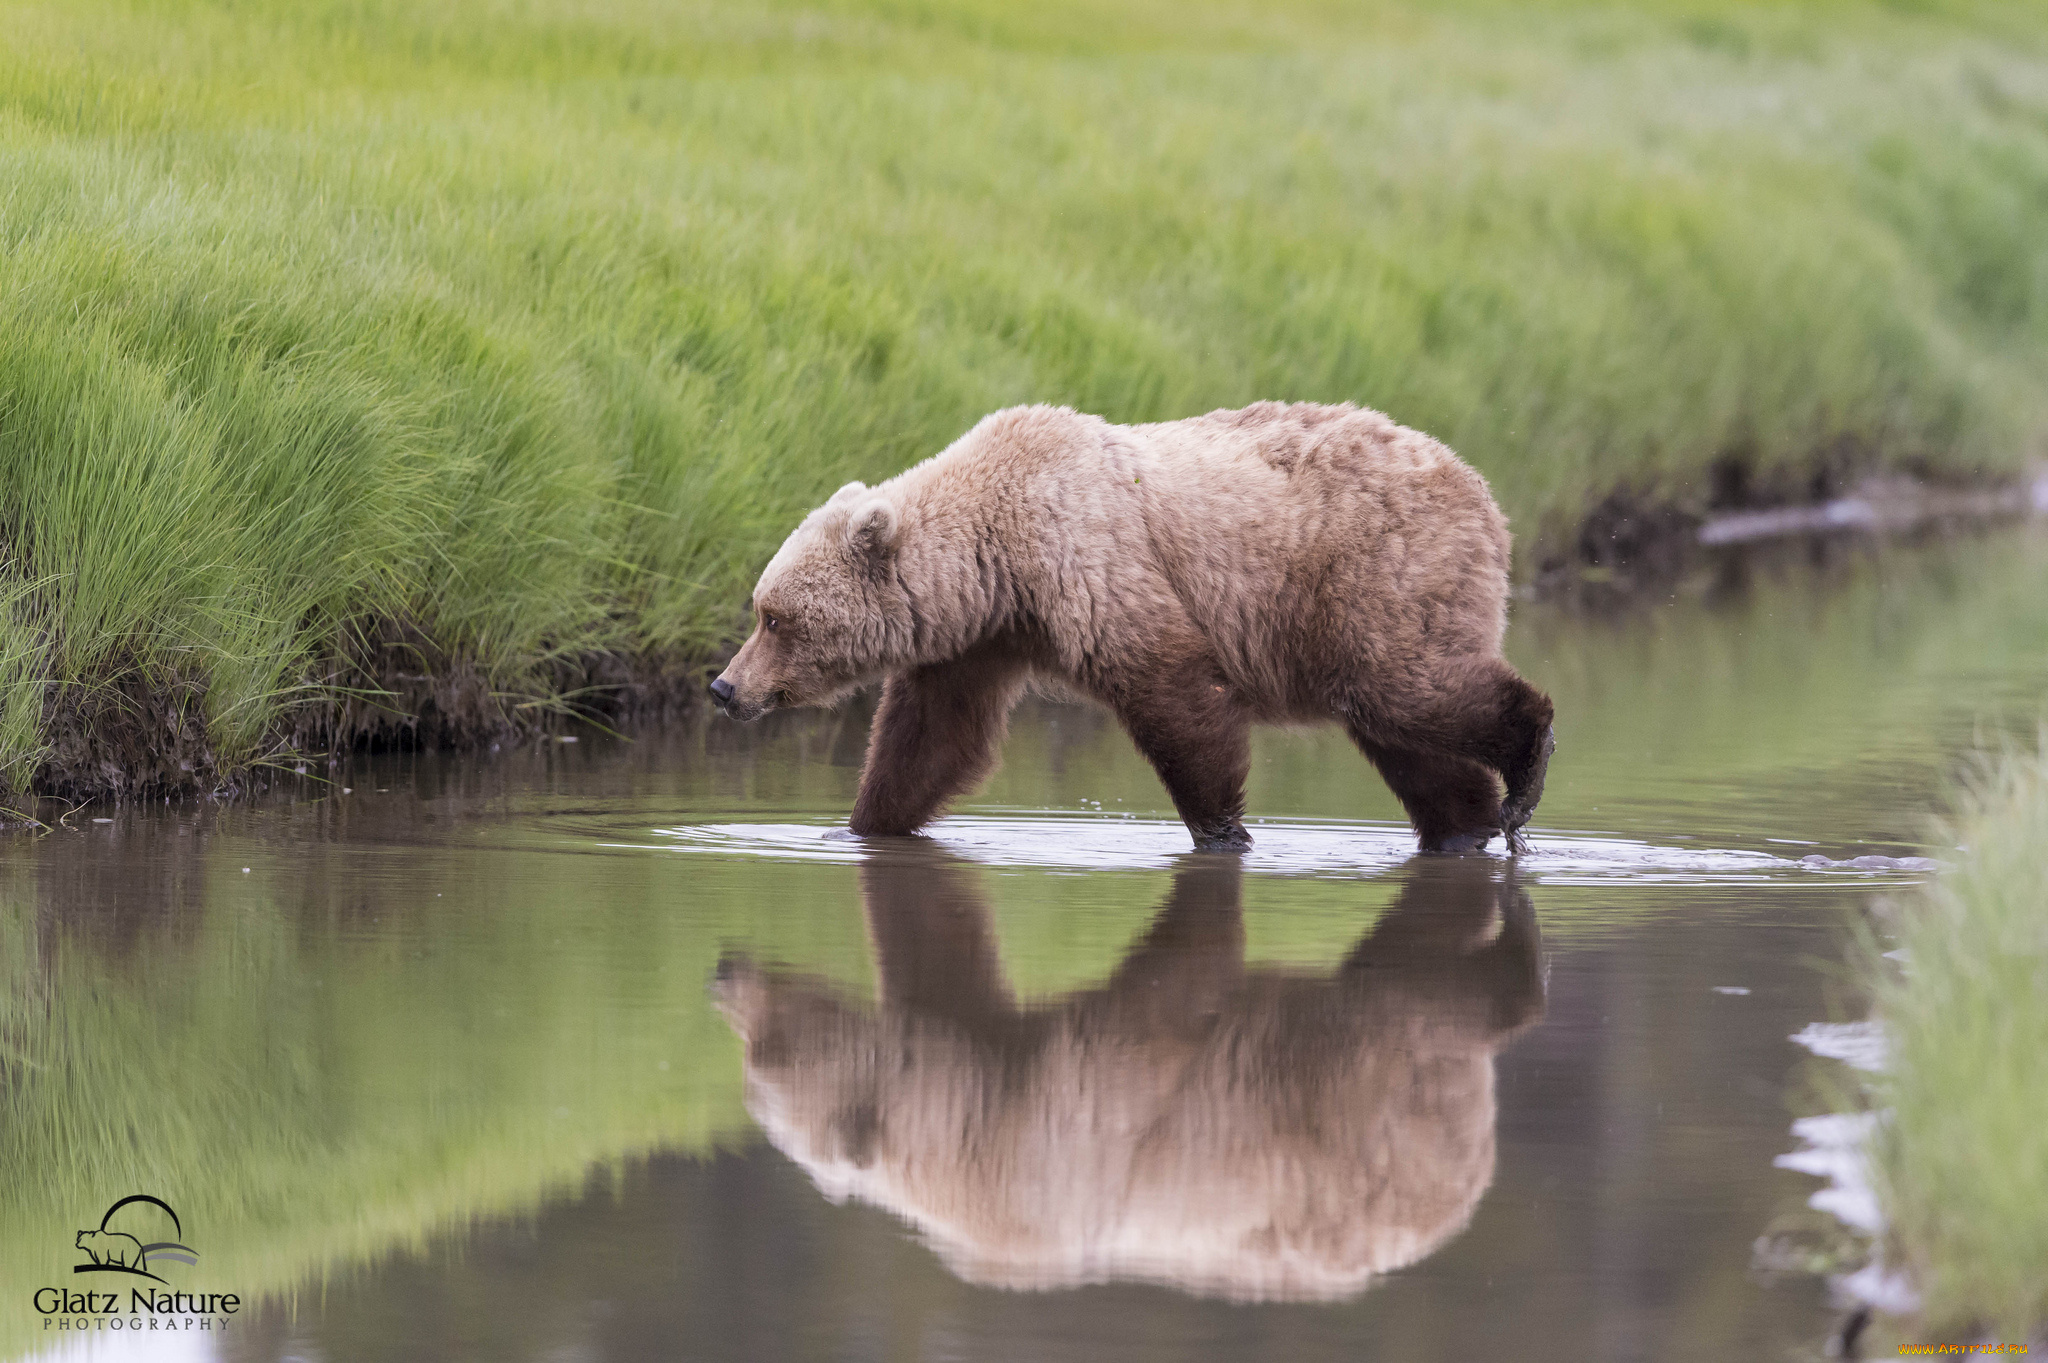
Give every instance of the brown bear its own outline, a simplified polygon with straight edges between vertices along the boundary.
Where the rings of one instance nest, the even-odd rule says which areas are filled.
[[[1498,862],[1418,860],[1406,867],[1398,899],[1334,973],[1246,966],[1238,862],[1203,857],[1180,869],[1154,923],[1103,985],[1021,1006],[1011,996],[973,873],[939,850],[910,847],[867,860],[860,871],[880,999],[868,1006],[822,980],[725,959],[713,990],[743,1043],[746,1104],[773,1142],[835,1202],[851,1195],[909,1221],[957,1276],[984,1285],[1033,1290],[1116,1280],[1152,1282],[1235,1300],[1314,1300],[1347,1296],[1432,1252],[1467,1225],[1495,1170],[1495,1051],[1542,1014],[1544,993],[1535,913]]]
[[[912,834],[991,771],[1011,707],[1030,678],[1109,705],[1159,775],[1201,851],[1249,848],[1242,819],[1252,723],[1341,722],[1402,802],[1426,851],[1475,851],[1500,833],[1518,850],[1552,751],[1552,704],[1501,657],[1509,583],[1509,531],[1482,478],[1438,441],[1356,406],[1266,403],[1180,421],[1124,427],[1058,407],[1020,407],[991,414],[946,450],[873,489],[851,482],[805,519],[767,564],[751,600],[757,626],[710,690],[727,715],[749,720],[774,707],[824,704],[865,683],[886,678],[850,827],[859,836]]]

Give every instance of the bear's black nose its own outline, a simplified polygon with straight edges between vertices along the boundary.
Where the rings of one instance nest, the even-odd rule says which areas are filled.
[[[720,677],[712,681],[709,686],[709,690],[715,701],[722,705],[729,704],[736,690],[731,683]]]

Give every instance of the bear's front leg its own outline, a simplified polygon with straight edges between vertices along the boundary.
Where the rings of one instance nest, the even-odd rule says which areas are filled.
[[[1249,718],[1235,703],[1212,660],[1199,657],[1166,659],[1113,680],[1106,695],[1128,733],[1154,767],[1193,838],[1196,850],[1205,852],[1244,852],[1253,844],[1242,823],[1244,788],[1250,761]]]
[[[990,911],[968,866],[934,847],[924,856],[901,855],[866,859],[859,870],[860,889],[873,951],[879,1000],[890,1011],[944,1019],[972,1034],[987,1034],[1017,1015],[1016,1003],[1003,971]]]
[[[884,686],[849,827],[856,836],[910,835],[922,828],[952,799],[975,788],[992,771],[1011,709],[1022,690],[1026,672],[1021,661],[995,648],[983,648],[947,662],[920,667],[890,678]]]

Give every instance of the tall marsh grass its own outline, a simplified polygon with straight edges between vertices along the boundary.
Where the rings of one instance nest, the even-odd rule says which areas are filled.
[[[2034,754],[2010,753],[1964,797],[1952,828],[1965,860],[1959,870],[1935,884],[1899,921],[1903,972],[1870,953],[1869,970],[1891,1045],[1891,1072],[1875,1081],[1876,1099],[1893,1110],[1879,1143],[1877,1165],[1893,1236],[1923,1295],[1924,1323],[1930,1338],[1953,1339],[1974,1335],[2018,1343],[2048,1330],[2048,1078],[2048,809],[2048,729]]]
[[[1985,477],[2036,455],[2048,418],[2048,26],[2035,5],[1989,0],[1328,5],[864,2],[740,5],[570,0],[15,0],[0,15],[0,781],[119,785],[91,762],[47,760],[63,726],[175,686],[188,699],[130,727],[183,724],[204,736],[190,779],[208,782],[333,716],[380,643],[411,640],[424,670],[472,674],[488,708],[547,702],[567,683],[557,662],[607,654],[687,664],[734,634],[750,575],[800,511],[846,477],[880,478],[935,450],[991,407],[1041,399],[1140,421],[1271,397],[1365,402],[1444,437],[1488,474],[1528,548],[1565,545],[1589,503],[1615,489],[1700,506],[1734,466],[1769,490],[1852,464]]]

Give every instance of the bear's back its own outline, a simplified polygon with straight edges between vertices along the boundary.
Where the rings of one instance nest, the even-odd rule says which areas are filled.
[[[1212,473],[1239,466],[1239,471],[1255,471],[1259,466],[1285,478],[1309,480],[1319,491],[1340,496],[1413,480],[1439,470],[1466,468],[1452,451],[1426,434],[1400,425],[1379,411],[1350,404],[1291,403],[1264,401],[1239,409],[1221,409],[1190,418],[1129,428],[1173,461]]]
[[[1261,402],[1247,408],[1128,429],[1138,483],[1134,488],[1158,567],[1247,697],[1281,710],[1320,711],[1327,698],[1313,692],[1313,681],[1364,658],[1410,660],[1436,652],[1483,653],[1497,650],[1505,622],[1509,543],[1506,523],[1480,475],[1439,442],[1367,408]]]

